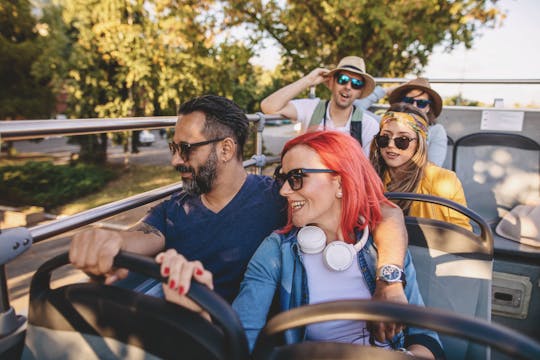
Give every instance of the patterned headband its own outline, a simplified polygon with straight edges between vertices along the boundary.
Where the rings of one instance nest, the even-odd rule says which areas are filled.
[[[387,111],[383,116],[380,123],[380,129],[386,124],[391,121],[396,121],[409,126],[417,133],[427,139],[427,122],[422,118],[416,115],[411,113],[397,112]]]

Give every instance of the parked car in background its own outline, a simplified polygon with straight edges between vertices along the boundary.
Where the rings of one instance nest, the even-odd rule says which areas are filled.
[[[146,146],[151,146],[155,140],[155,135],[149,131],[148,130],[144,130],[140,132],[139,137],[139,141],[141,145]]]

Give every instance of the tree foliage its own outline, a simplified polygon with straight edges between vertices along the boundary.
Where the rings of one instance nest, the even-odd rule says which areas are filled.
[[[61,0],[58,7],[48,9],[48,21],[66,41],[52,32],[48,56],[44,61],[49,70],[59,75],[56,79],[57,84],[65,88],[70,95],[69,104],[69,115],[73,117],[118,117],[175,114],[179,104],[191,97],[205,93],[215,93],[232,97],[238,94],[245,106],[254,100],[245,94],[253,85],[254,73],[258,70],[248,62],[253,54],[249,48],[237,41],[217,40],[219,30],[211,8],[213,1],[138,0],[134,1],[112,0],[81,0],[73,1]]]
[[[213,1],[139,0],[130,1],[116,0],[59,0],[58,4],[48,8],[43,19],[51,28],[50,42],[42,62],[42,71],[54,72],[55,87],[68,93],[68,116],[73,117],[122,117],[168,115],[175,114],[180,103],[192,97],[207,93],[213,93],[233,98],[241,105],[252,111],[257,101],[257,69],[249,63],[253,52],[241,42],[218,38],[219,28],[216,24],[215,14],[212,10]],[[106,152],[106,140],[91,136],[75,138],[81,145],[81,157],[88,161],[87,155]],[[95,161],[104,161],[102,156]]]
[[[34,162],[30,161],[23,165],[12,165],[0,167],[0,194],[3,204],[13,206],[24,206],[30,204],[44,207],[48,210],[56,206],[67,203],[75,198],[92,193],[102,188],[109,181],[118,175],[110,169],[93,165],[78,164],[73,166],[67,165],[55,165],[50,162]]]
[[[482,27],[495,26],[503,17],[496,5],[496,0],[366,0],[347,1],[337,0],[197,0],[48,0],[37,23],[31,15],[29,0],[8,0],[0,3],[0,70],[3,77],[18,75],[20,80],[10,82],[22,88],[2,93],[8,104],[0,109],[14,108],[13,114],[25,116],[16,94],[24,94],[26,100],[36,100],[38,89],[46,85],[57,93],[67,95],[67,116],[73,118],[95,118],[170,115],[175,114],[179,104],[194,96],[210,93],[226,96],[233,99],[248,112],[257,111],[259,100],[281,85],[317,66],[332,66],[343,56],[355,53],[365,58],[368,72],[376,76],[400,76],[421,71],[436,46],[444,46],[449,50],[461,43],[469,48]],[[263,37],[276,40],[282,56],[281,66],[271,73],[249,63]],[[91,135],[73,138],[81,145],[82,160],[100,162],[106,159],[107,137]],[[21,61],[12,75],[6,72],[7,64],[17,60]],[[35,36],[38,26],[43,36]]]
[[[355,54],[363,57],[366,62],[367,72],[376,76],[397,77],[421,71],[436,46],[443,46],[449,51],[459,44],[470,47],[482,26],[494,26],[503,16],[496,6],[496,0],[357,0],[353,1],[331,0],[304,0],[294,1],[272,0],[228,0],[226,10],[229,15],[227,26],[247,24],[261,37],[270,37],[278,43],[282,54],[282,67],[291,71],[306,72],[318,66],[329,66],[336,63],[342,57]]]
[[[36,27],[36,21],[31,12],[30,2],[26,0],[3,0],[0,4],[0,113],[0,119],[48,118],[51,114],[54,106],[54,99],[52,91],[48,87],[48,79],[39,78],[32,72],[32,68],[41,49],[40,41]]]

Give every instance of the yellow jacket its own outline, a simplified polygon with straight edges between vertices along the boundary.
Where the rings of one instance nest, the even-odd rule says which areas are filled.
[[[467,207],[467,205],[462,185],[456,174],[452,171],[437,166],[429,162],[424,171],[424,176],[418,186],[416,193],[422,194],[433,195],[451,200]],[[436,219],[452,223],[463,227],[469,230],[472,230],[468,217],[446,207],[425,202],[415,201],[411,205],[409,215],[411,216]],[[387,172],[385,179],[385,185],[390,181],[389,177]]]

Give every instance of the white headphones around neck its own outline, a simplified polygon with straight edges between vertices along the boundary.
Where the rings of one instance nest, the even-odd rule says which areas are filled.
[[[364,230],[361,239],[354,245],[339,240],[333,241],[326,245],[326,235],[322,229],[316,226],[309,225],[300,229],[297,235],[297,239],[301,252],[308,254],[317,254],[323,251],[323,261],[328,268],[335,271],[346,271],[352,264],[358,251],[361,250],[367,241],[369,234],[367,224]]]

